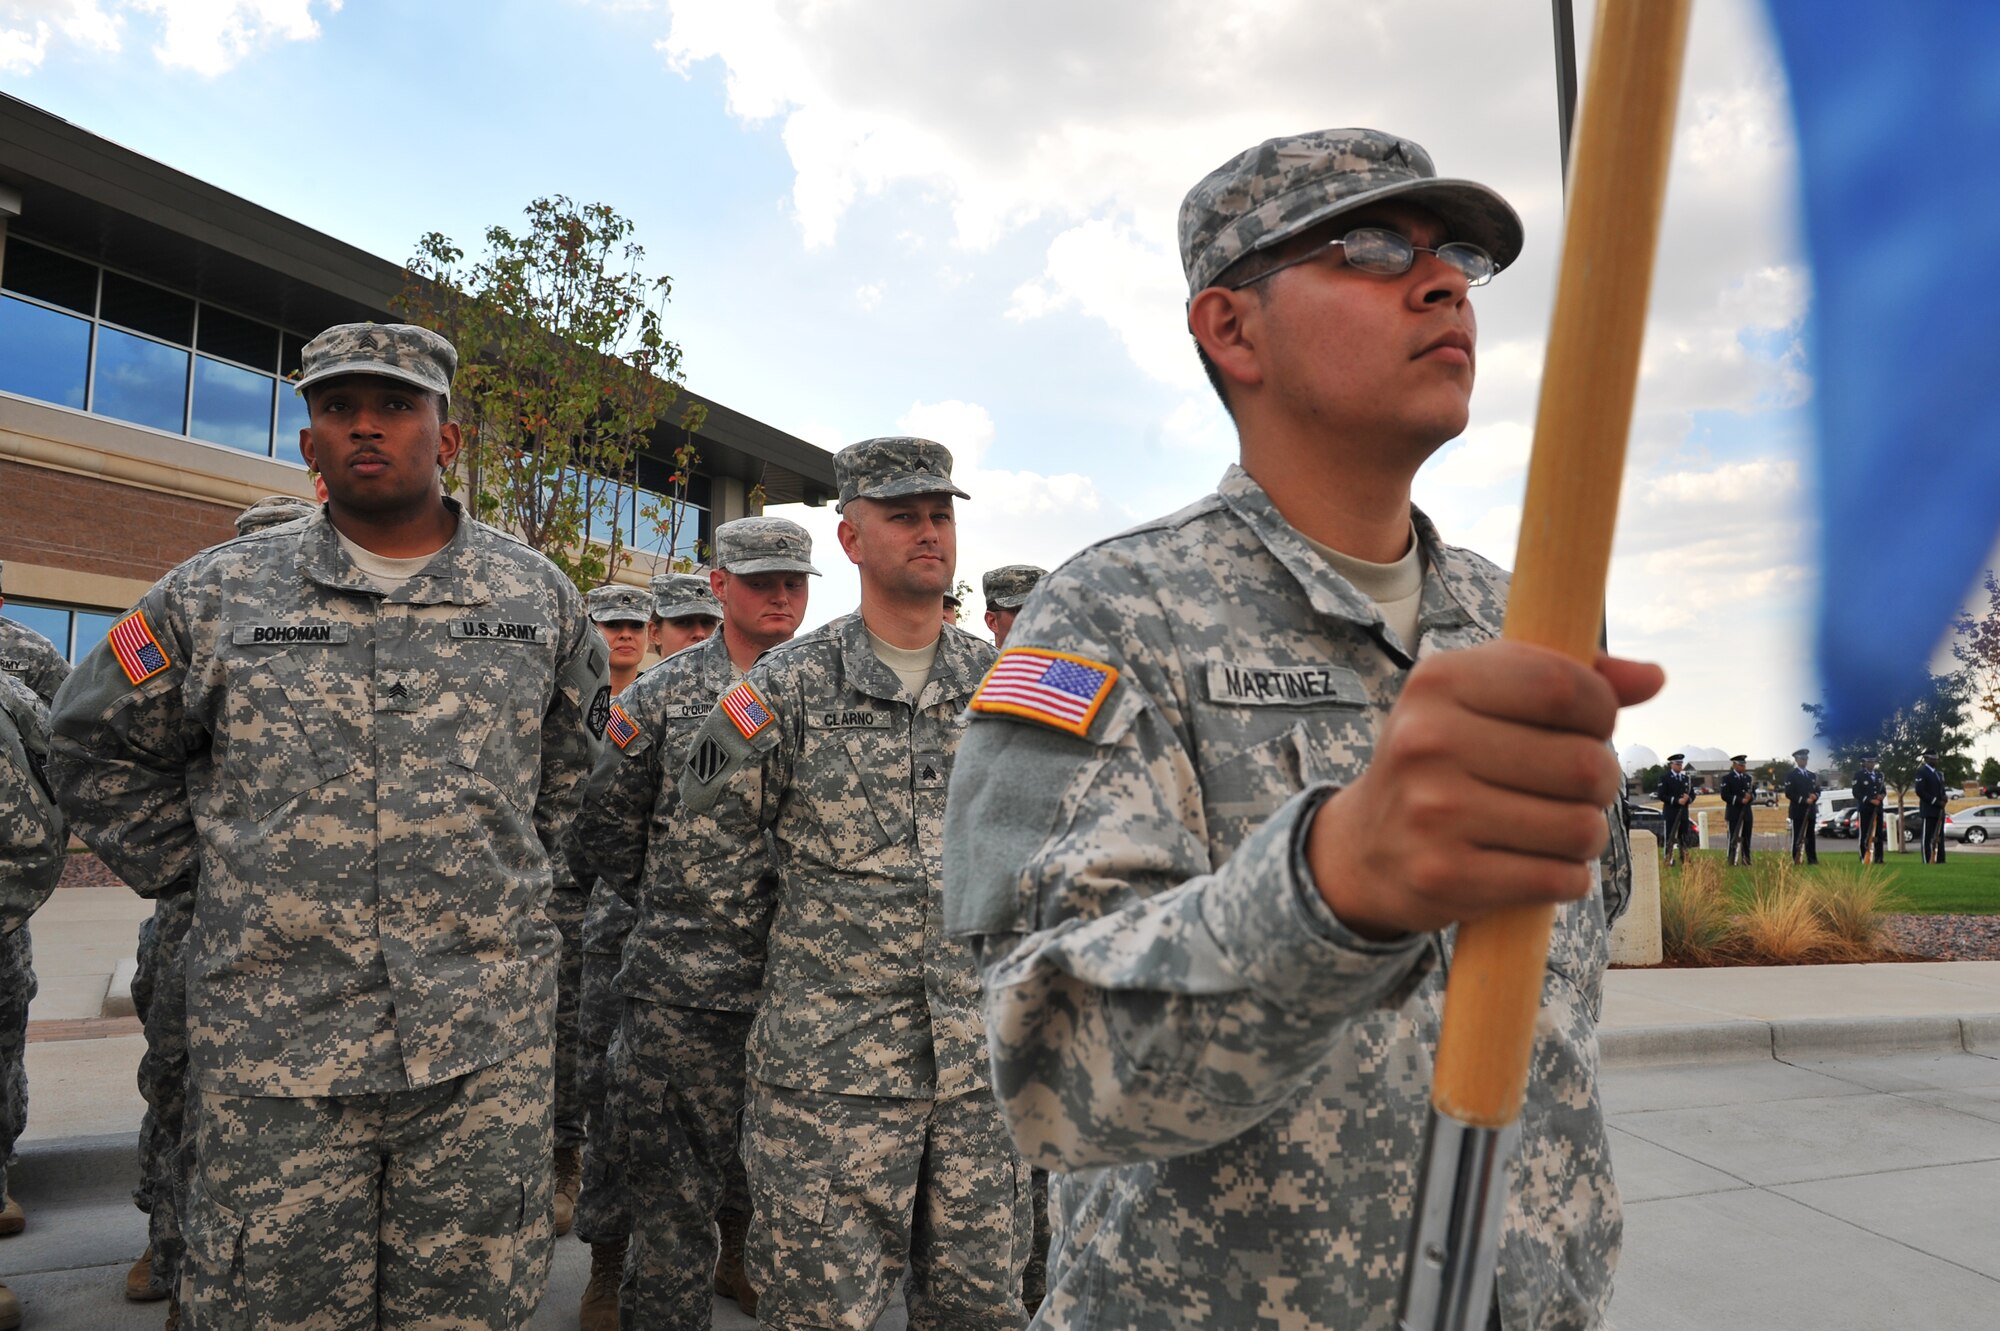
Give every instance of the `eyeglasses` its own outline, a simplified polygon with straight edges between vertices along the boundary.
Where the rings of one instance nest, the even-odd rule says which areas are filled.
[[[1400,234],[1383,228],[1360,227],[1294,258],[1278,264],[1248,279],[1231,285],[1229,290],[1239,290],[1289,267],[1319,258],[1326,248],[1341,247],[1348,265],[1361,271],[1388,276],[1402,275],[1412,269],[1418,253],[1431,253],[1460,272],[1470,286],[1481,286],[1490,281],[1498,268],[1491,255],[1478,246],[1464,242],[1450,242],[1438,247],[1419,246]]]

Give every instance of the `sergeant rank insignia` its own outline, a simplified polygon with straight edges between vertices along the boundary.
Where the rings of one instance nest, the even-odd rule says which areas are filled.
[[[609,739],[622,751],[639,733],[638,728],[620,705],[614,702],[610,709],[610,717],[606,732]]]
[[[1008,648],[1003,651],[978,688],[969,706],[973,711],[1024,717],[1084,738],[1120,673],[1115,667],[1078,656],[1036,648]]]
[[[171,663],[150,627],[143,611],[135,611],[114,625],[108,636],[108,641],[115,656],[131,684],[135,686],[168,669]]]
[[[719,705],[745,740],[752,739],[773,722],[773,717],[749,683],[743,681],[719,698]]]

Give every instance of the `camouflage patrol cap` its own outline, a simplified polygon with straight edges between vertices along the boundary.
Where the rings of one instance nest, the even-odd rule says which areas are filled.
[[[708,578],[705,574],[670,573],[656,576],[650,582],[653,618],[667,620],[702,617],[719,620],[723,618],[723,609],[714,597]]]
[[[1022,606],[1035,585],[1047,571],[1037,566],[1018,564],[1003,566],[986,572],[982,579],[982,594],[988,609],[1017,609]]]
[[[585,598],[587,615],[595,623],[622,622],[644,623],[649,619],[653,600],[648,590],[620,584],[609,584],[590,589]]]
[[[317,506],[309,501],[288,495],[270,495],[260,499],[240,512],[234,521],[238,535],[245,535],[310,516],[317,512]]]
[[[810,534],[800,525],[787,519],[769,516],[751,516],[724,523],[715,530],[714,541],[716,566],[730,573],[742,575],[773,572],[820,573],[811,562],[812,542]]]
[[[1373,129],[1329,129],[1270,139],[1239,154],[1206,175],[1186,194],[1179,213],[1179,244],[1191,296],[1210,285],[1236,260],[1286,240],[1329,218],[1366,205],[1391,199],[1405,199],[1435,212],[1451,232],[1449,239],[1479,244],[1503,269],[1519,255],[1523,241],[1522,223],[1512,207],[1491,188],[1467,180],[1438,178],[1429,154],[1418,144]]]
[[[396,379],[448,399],[458,362],[457,352],[449,341],[432,330],[413,325],[356,323],[329,327],[306,344],[302,353],[302,374],[295,387],[302,397],[309,385],[336,376],[359,374]]]
[[[914,437],[881,437],[862,441],[842,449],[834,458],[835,475],[839,490],[839,510],[855,499],[889,499],[925,494],[948,494],[967,499],[971,497],[951,483],[952,454],[942,444]]]

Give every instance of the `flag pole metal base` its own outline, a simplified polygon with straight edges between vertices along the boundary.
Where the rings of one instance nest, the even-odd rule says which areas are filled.
[[[1475,1127],[1431,1108],[1427,1150],[1417,1195],[1419,1212],[1414,1247],[1404,1278],[1397,1326],[1402,1331],[1487,1331],[1506,1193],[1506,1164],[1520,1137],[1518,1120],[1499,1129]]]

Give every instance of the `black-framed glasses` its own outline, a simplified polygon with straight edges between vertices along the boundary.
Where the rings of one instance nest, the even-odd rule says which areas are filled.
[[[1412,269],[1418,253],[1433,254],[1460,272],[1470,286],[1481,286],[1490,281],[1499,266],[1482,247],[1466,242],[1451,242],[1435,247],[1418,246],[1401,234],[1384,228],[1362,227],[1228,287],[1231,291],[1241,289],[1292,266],[1317,259],[1329,248],[1340,247],[1349,266],[1362,271],[1385,276],[1401,275]]]

